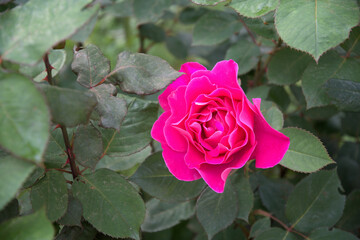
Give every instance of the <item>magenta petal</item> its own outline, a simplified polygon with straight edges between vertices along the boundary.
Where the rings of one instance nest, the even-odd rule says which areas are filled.
[[[197,170],[193,169],[189,169],[186,165],[184,159],[185,153],[181,152],[177,152],[168,147],[166,144],[162,144],[163,152],[162,154],[165,162],[169,170],[177,179],[185,181],[191,181],[196,180],[201,178]]]
[[[183,72],[190,76],[195,72],[199,70],[206,70],[206,68],[202,65],[196,62],[188,62],[186,63],[185,63],[181,66],[180,71],[181,72]]]
[[[206,76],[201,76],[203,77],[193,78],[188,85],[186,90],[185,95],[186,106],[190,106],[195,100],[196,98],[200,96],[198,95],[211,93],[212,91],[216,89],[216,86],[212,84]]]
[[[261,113],[260,108],[261,99],[253,99],[254,105],[253,109],[255,113],[254,118],[254,131],[257,143],[257,145],[252,156],[256,159],[255,167],[260,168],[269,168],[274,166],[278,164],[281,160],[285,154],[288,149],[290,144],[290,140],[288,137],[272,128],[266,121]]]
[[[166,120],[167,120],[171,113],[169,112],[164,112],[164,113],[160,115],[159,119],[155,121],[152,128],[151,133],[152,138],[156,140],[161,143],[165,143],[166,141],[165,136],[164,138],[164,133],[163,131]]]

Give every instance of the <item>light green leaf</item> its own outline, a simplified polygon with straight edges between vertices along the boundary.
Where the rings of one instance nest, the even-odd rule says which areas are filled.
[[[94,169],[101,157],[103,152],[103,144],[101,134],[96,128],[91,125],[85,126],[80,126],[76,129],[73,145],[73,151],[76,157],[76,160],[80,165]]]
[[[91,113],[96,106],[97,102],[95,95],[91,92],[85,92],[77,90],[70,89],[47,85],[41,85],[41,90],[47,98],[51,113],[53,122],[67,127],[74,127],[80,124],[87,124],[89,120]]]
[[[238,73],[240,75],[244,74],[248,72],[256,66],[259,60],[258,58],[260,54],[260,50],[258,46],[252,42],[250,42],[244,39],[240,39],[240,40],[236,42],[236,44],[232,46],[227,50],[225,59],[233,59],[238,65],[239,66]]]
[[[163,14],[163,12],[171,6],[172,2],[171,0],[151,0],[153,1],[145,0],[133,0],[133,8],[134,14],[138,21],[137,22],[138,24],[150,22],[156,22]]]
[[[335,169],[330,171],[321,171],[312,174],[306,177],[298,183],[290,196],[286,205],[286,216],[291,223],[291,227],[302,232],[308,232],[319,227],[331,227],[340,219],[345,205],[345,197],[338,192],[341,185]]]
[[[44,79],[47,75],[44,62],[40,62],[34,66],[28,66],[24,65],[20,67],[19,71],[25,75],[32,78],[35,82],[40,82],[44,80]],[[64,50],[51,50],[48,55],[49,61],[51,65],[54,69],[52,69],[52,77],[56,76],[63,66],[65,62],[66,58],[66,51]]]
[[[301,79],[302,75],[306,68],[312,60],[310,56],[304,53],[299,52],[289,48],[284,48],[275,53],[271,59],[270,63],[269,63],[267,75],[270,83],[281,85],[286,85],[290,84],[295,83]]]
[[[295,171],[304,172],[313,172],[317,171],[325,166],[335,162],[330,158],[325,148],[319,139],[309,132],[301,129],[295,128],[286,128],[280,131],[290,138],[290,145],[289,149],[281,161],[280,164],[285,167],[291,169]]]
[[[284,120],[283,115],[282,113],[274,103],[266,101],[262,101],[261,106],[261,111],[264,117],[271,127],[272,127],[277,130],[279,130],[283,128]]]
[[[255,238],[263,232],[269,229],[270,229],[271,223],[269,218],[267,217],[265,217],[258,220],[252,225],[249,237]]]
[[[213,6],[225,1],[227,0],[191,0],[193,3],[201,5],[211,5]]]
[[[227,183],[224,192],[220,194],[213,191],[212,189],[208,188],[201,194],[197,201],[196,212],[197,217],[199,221],[203,227],[208,236],[208,239],[210,239],[216,234],[220,231],[231,225],[236,218],[238,214],[238,207],[237,194],[229,183]]]
[[[268,96],[270,89],[270,87],[266,85],[264,85],[257,87],[253,88],[246,93],[247,98],[250,100],[254,99],[252,98],[257,98],[266,99]]]
[[[204,182],[200,180],[191,182],[181,181],[175,178],[168,170],[165,164],[160,152],[157,152],[147,158],[144,162],[130,179],[132,181],[139,185],[144,191],[153,196],[162,200],[169,201],[178,201],[176,202],[186,201],[194,198],[199,195],[204,187]]]
[[[275,227],[273,228],[271,228],[263,232],[254,239],[255,240],[300,240],[300,238],[299,238],[294,234],[279,228]]]
[[[55,231],[50,221],[46,217],[44,209],[29,215],[15,218],[1,224],[0,225],[0,239],[13,240],[34,240],[32,239],[41,240],[52,240],[55,233]]]
[[[330,79],[340,79],[352,81],[356,82],[360,82],[360,62],[355,59],[351,58],[344,58],[335,53],[336,52],[331,51],[323,56],[317,65],[315,62],[310,63],[306,69],[303,75],[302,80],[302,86],[304,95],[306,99],[307,104],[307,108],[329,105],[331,102],[331,100],[322,86],[327,81]]]
[[[236,191],[237,195],[237,199],[238,203],[237,204],[239,209],[238,213],[237,218],[243,219],[244,221],[248,222],[248,220],[249,214],[253,207],[254,202],[254,198],[249,181],[249,179],[244,176],[240,173],[238,172],[236,175],[235,173],[233,178],[232,176],[232,180],[231,183],[234,190]]]
[[[31,202],[34,210],[38,210],[45,206],[46,213],[49,220],[53,222],[57,220],[62,217],[65,213],[67,208],[68,202],[68,193],[66,181],[62,173],[58,171],[54,170],[49,170],[43,178],[32,187],[31,192]]]
[[[42,95],[37,90],[31,81],[20,75],[14,74],[3,74],[0,70],[0,145],[4,148],[10,151],[15,155],[39,163],[45,150],[47,140],[49,136],[49,113]]]
[[[294,48],[308,53],[313,56],[317,62],[323,53],[344,41],[349,35],[350,29],[358,24],[359,20],[359,9],[355,0],[340,1],[336,0],[299,0],[295,1],[291,0],[282,0],[276,12],[276,27],[279,34],[285,43]]]
[[[80,176],[78,181],[75,181],[72,187],[73,193],[75,198],[79,199],[83,207],[83,217],[89,222],[98,230],[112,237],[121,238],[130,237],[136,239],[140,239],[139,232],[141,223],[142,223],[145,216],[145,204],[134,187],[118,174],[108,169],[100,169],[93,173]]]
[[[193,45],[213,45],[221,43],[227,39],[237,31],[239,31],[241,27],[241,23],[238,21],[238,17],[236,15],[220,11],[213,11],[206,14],[199,19],[196,23],[194,27],[193,34]]]
[[[240,14],[247,17],[256,18],[266,14],[271,11],[275,10],[279,4],[279,0],[232,0],[229,6],[231,7]]]
[[[115,97],[117,93],[116,87],[111,84],[103,84],[89,90],[94,93],[97,99],[98,103],[95,109],[97,113],[101,116],[100,119],[100,125],[105,128],[113,128],[120,132],[121,123],[124,119],[127,112],[127,106],[126,102],[123,98],[119,97]]]
[[[115,74],[117,80],[116,82],[124,92],[133,93],[140,95],[152,94],[160,90],[165,87],[182,74],[176,71],[164,60],[158,57],[139,53],[132,53],[125,51],[118,55],[117,63],[115,68],[112,72],[111,75]]]
[[[95,15],[99,9],[98,5],[84,9],[84,7],[91,1],[87,0],[80,0],[76,1],[68,0],[54,0],[50,1],[44,0],[32,0],[5,13],[0,16],[0,21],[2,24],[0,34],[0,54],[2,59],[14,62],[28,64],[35,64],[42,56],[45,52],[58,43],[68,38],[75,33]]]
[[[348,232],[343,231],[339,229],[334,228],[331,230],[326,229],[328,228],[320,228],[315,230],[310,234],[309,239],[313,240],[317,240],[338,239],[354,240],[358,240],[358,238],[350,233]]]
[[[104,56],[99,48],[94,45],[89,45],[85,48],[74,52],[74,59],[71,65],[73,71],[78,75],[77,82],[81,85],[85,87],[90,88],[94,87],[102,81],[103,81],[105,77],[109,74],[110,70],[110,61]]]
[[[142,231],[149,232],[156,232],[164,230],[176,225],[182,220],[185,220],[189,218],[193,215],[195,211],[194,204],[191,202],[174,203],[168,202],[163,202],[154,198],[146,203],[146,214],[144,222],[141,227]]]
[[[5,156],[0,156],[0,210],[14,197],[18,190],[22,185],[27,178],[35,168],[35,165],[25,161],[16,158],[10,155]]]

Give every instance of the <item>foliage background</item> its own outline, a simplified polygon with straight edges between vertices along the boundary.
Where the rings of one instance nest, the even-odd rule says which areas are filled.
[[[360,235],[360,68],[359,56],[360,52],[359,1],[351,0],[225,0],[99,0],[92,2],[85,0],[0,0],[0,181],[0,239],[117,239],[121,238],[148,239],[254,239],[258,240],[283,239],[357,239]],[[216,194],[201,181],[180,182],[168,172],[161,156],[161,146],[150,138],[150,129],[160,113],[157,98],[163,88],[179,75],[176,71],[184,62],[197,61],[211,69],[215,63],[224,59],[234,59],[239,65],[239,78],[248,98],[262,97],[262,113],[271,125],[291,138],[291,148],[279,166],[265,170],[255,169],[253,161],[234,173],[228,180],[224,194]],[[130,64],[136,66],[131,71],[125,68]]]

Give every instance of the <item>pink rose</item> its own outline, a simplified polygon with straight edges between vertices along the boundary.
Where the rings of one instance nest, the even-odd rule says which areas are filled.
[[[154,139],[160,142],[163,149],[163,157],[170,172],[179,180],[190,181],[202,178],[214,191],[219,193],[223,192],[226,180],[231,170],[241,168],[251,159],[256,159],[255,166],[259,168],[267,168],[272,167],[279,163],[288,149],[290,142],[288,137],[272,128],[265,120],[260,110],[261,99],[253,99],[253,104],[248,100],[237,80],[238,65],[232,60],[217,62],[214,68],[210,71],[200,64],[192,62],[186,63],[181,66],[180,72],[185,73],[168,86],[166,90],[158,98],[164,112],[154,124],[151,134]]]

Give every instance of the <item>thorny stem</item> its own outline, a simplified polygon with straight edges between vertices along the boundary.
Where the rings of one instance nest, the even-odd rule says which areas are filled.
[[[260,46],[260,45],[259,42],[258,44],[254,35],[243,20],[244,19],[239,18],[239,20],[243,25],[251,38],[254,43],[258,46]]]
[[[254,210],[254,214],[258,215],[262,215],[263,216],[268,217],[279,223],[286,231],[295,233],[296,234],[302,237],[307,240],[310,240],[310,238],[309,238],[303,234],[299,232],[298,232],[291,227],[289,227],[284,223],[282,221],[275,217],[270,213],[260,209],[256,209],[258,210]]]
[[[69,139],[66,127],[62,126],[60,126],[62,132],[65,145],[66,149],[66,153],[68,157],[70,163],[71,171],[74,180],[79,174],[79,171],[76,165],[75,161],[75,157],[72,151],[72,148]],[[53,68],[50,64],[48,56],[48,53],[46,53],[43,59],[45,64],[47,75],[47,79],[50,85],[53,85],[53,80],[51,71]]]

